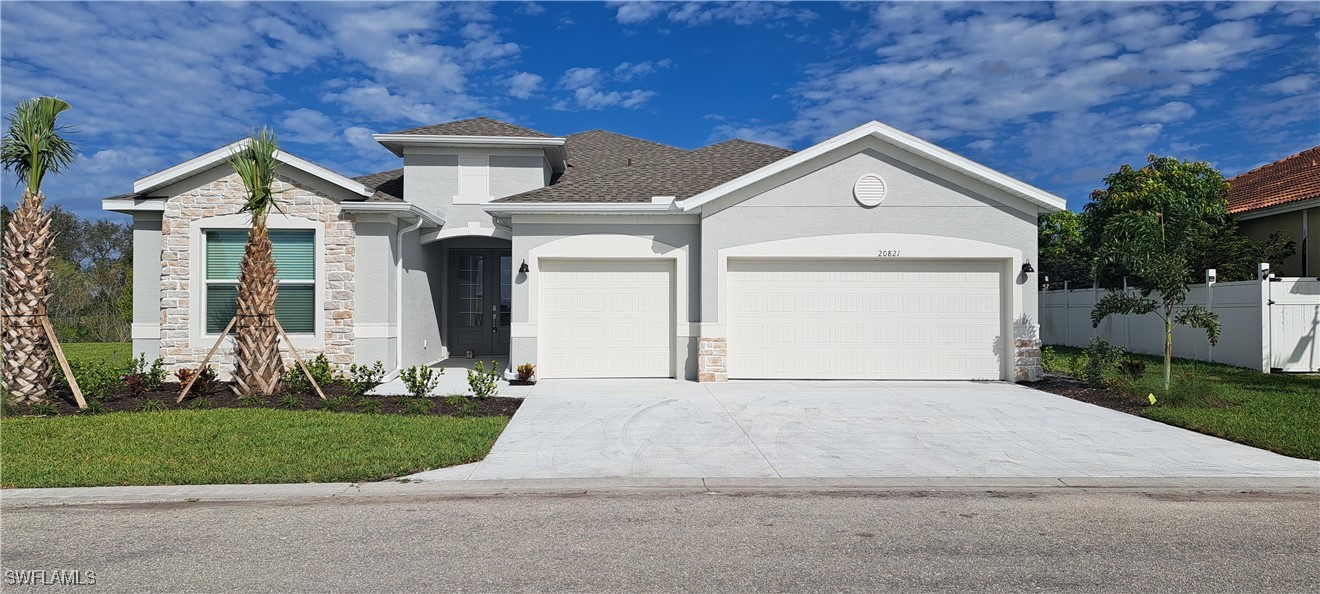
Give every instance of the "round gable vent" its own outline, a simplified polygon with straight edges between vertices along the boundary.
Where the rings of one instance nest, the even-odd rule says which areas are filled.
[[[871,207],[879,205],[886,198],[887,188],[885,182],[878,174],[869,173],[860,177],[855,184],[854,189],[854,196],[858,203],[864,206]]]

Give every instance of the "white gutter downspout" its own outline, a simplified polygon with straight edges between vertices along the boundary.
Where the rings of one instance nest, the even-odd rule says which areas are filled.
[[[404,269],[403,264],[404,236],[408,233],[418,230],[426,221],[419,215],[415,224],[409,227],[400,229],[397,234],[396,279],[396,313],[395,317],[396,349],[395,366],[386,376],[386,381],[394,380],[400,374],[403,368],[403,277]]]

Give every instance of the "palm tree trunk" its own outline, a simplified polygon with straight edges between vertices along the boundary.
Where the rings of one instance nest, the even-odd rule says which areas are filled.
[[[0,272],[0,311],[3,315],[3,328],[0,332],[0,346],[3,350],[3,385],[14,402],[38,402],[44,399],[52,378],[49,340],[41,325],[39,317],[46,315],[49,296],[48,288],[54,236],[50,229],[52,217],[43,207],[45,196],[28,190],[24,194],[21,202],[10,218],[3,247],[3,267]]]
[[[241,264],[237,302],[236,345],[235,392],[240,396],[267,396],[275,393],[283,366],[277,343],[278,335],[274,322],[275,303],[277,295],[276,271],[264,217],[254,218]]]

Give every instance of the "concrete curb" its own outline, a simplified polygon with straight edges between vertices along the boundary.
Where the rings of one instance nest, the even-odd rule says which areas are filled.
[[[1105,490],[1132,491],[1285,491],[1320,495],[1320,477],[909,477],[809,478],[775,479],[726,477],[692,478],[627,478],[535,479],[476,481],[387,481],[361,484],[341,483],[95,487],[79,488],[11,489],[0,491],[0,507],[11,508],[68,505],[339,499],[387,497],[488,497],[518,495],[668,493],[774,493],[920,491],[1026,490],[1036,491]]]

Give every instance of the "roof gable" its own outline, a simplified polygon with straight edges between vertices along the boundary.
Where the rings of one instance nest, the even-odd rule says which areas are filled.
[[[227,161],[234,153],[247,145],[249,139],[245,138],[169,168],[146,176],[135,181],[133,191],[137,195],[146,195],[154,191],[178,182],[215,167]],[[359,181],[349,178],[284,151],[277,150],[274,157],[283,164],[318,178],[364,198],[372,195],[373,191]]]
[[[1256,169],[1241,174],[1229,179],[1228,213],[1236,214],[1320,197],[1320,145]]]
[[[682,211],[689,212],[700,209],[705,204],[819,158],[839,149],[867,138],[873,138],[982,183],[991,189],[1028,202],[1050,212],[1063,210],[1067,207],[1064,199],[967,159],[921,139],[876,121],[871,121],[863,125],[741,176],[704,191],[681,203]]]

